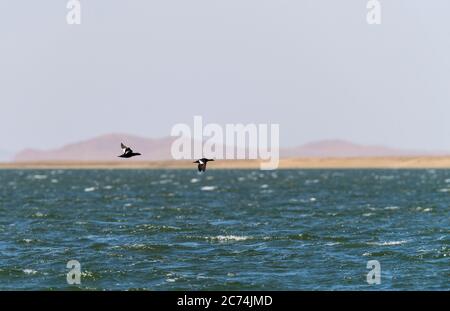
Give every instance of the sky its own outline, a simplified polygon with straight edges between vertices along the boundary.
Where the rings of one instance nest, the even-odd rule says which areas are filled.
[[[450,150],[450,4],[449,0],[380,0],[382,7],[382,21],[380,25],[367,25],[367,0],[130,0],[98,0],[82,1],[81,25],[67,25],[67,0],[6,0],[0,2],[0,122],[1,149],[16,151],[29,147],[47,149],[113,132],[126,133],[155,138],[169,136],[171,128],[178,123],[192,124],[194,115],[202,115],[204,123],[276,123],[280,125],[281,146],[293,146],[321,139],[343,139],[364,144],[378,144],[401,148],[425,150]]]

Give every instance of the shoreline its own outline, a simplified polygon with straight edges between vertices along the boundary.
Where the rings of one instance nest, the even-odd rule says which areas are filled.
[[[413,156],[409,157],[360,157],[338,158],[285,158],[280,160],[278,169],[450,169],[450,156],[430,156],[416,157]],[[195,169],[197,166],[190,161],[182,160],[178,161],[174,160],[168,160],[166,161],[122,161],[100,162],[51,161],[45,162],[18,162],[0,163],[0,170],[9,169]],[[260,169],[260,160],[219,160],[208,165],[209,169]]]

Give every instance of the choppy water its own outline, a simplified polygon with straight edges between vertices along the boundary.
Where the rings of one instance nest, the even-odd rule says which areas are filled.
[[[286,170],[271,172],[244,170],[210,170],[200,176],[193,170],[128,170],[118,171],[98,170],[38,171],[22,170],[0,171],[0,289],[80,289],[217,290],[369,290],[373,289],[416,290],[450,290],[450,170]],[[82,268],[81,285],[72,287],[66,283],[67,261],[77,259]],[[374,259],[381,263],[381,284],[369,286],[366,281],[367,261]]]

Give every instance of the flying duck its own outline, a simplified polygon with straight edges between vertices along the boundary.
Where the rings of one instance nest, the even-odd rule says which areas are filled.
[[[200,159],[192,163],[197,163],[198,165],[198,171],[201,172],[205,172],[206,168],[207,162],[212,161],[214,161],[214,159],[211,159],[204,158]]]
[[[126,146],[122,143],[121,144],[121,149],[122,147],[123,154],[117,157],[126,158],[130,158],[135,156],[139,156],[142,154],[138,153],[134,153],[132,149]]]

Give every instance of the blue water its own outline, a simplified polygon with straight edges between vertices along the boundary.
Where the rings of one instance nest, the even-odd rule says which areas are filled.
[[[201,176],[194,170],[0,170],[0,290],[69,290],[73,289],[114,290],[138,289],[155,290],[450,290],[450,170],[292,170],[266,171],[210,169]],[[80,285],[68,285],[66,279],[68,260],[79,260],[82,272]],[[381,284],[369,285],[366,281],[368,260],[379,260],[381,267]]]

